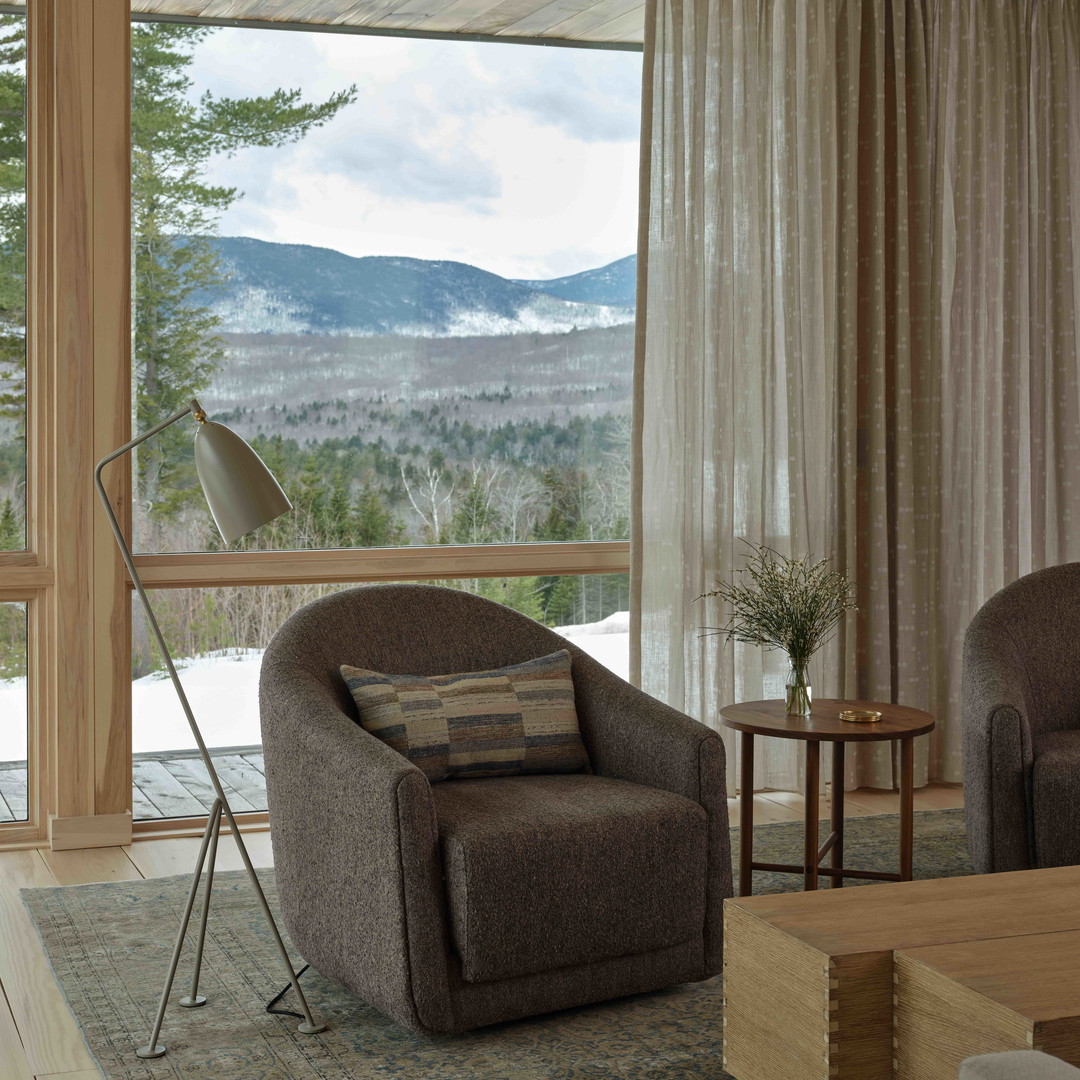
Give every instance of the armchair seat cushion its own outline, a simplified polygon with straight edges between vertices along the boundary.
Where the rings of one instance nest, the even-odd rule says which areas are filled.
[[[471,984],[526,975],[665,948],[701,936],[705,912],[707,852],[707,816],[701,805],[677,794],[602,776],[575,774],[451,780],[432,786],[442,852],[452,949],[460,960],[462,980]]]
[[[1080,730],[1059,730],[1045,733],[1035,739],[1032,780],[1035,844],[1038,865],[1042,867],[1080,865],[1080,794],[1077,787],[1080,774]]]

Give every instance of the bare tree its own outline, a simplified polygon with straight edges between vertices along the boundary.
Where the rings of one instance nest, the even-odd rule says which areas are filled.
[[[404,466],[401,470],[402,482],[411,505],[422,521],[424,529],[432,543],[438,543],[441,533],[440,514],[450,501],[454,493],[455,483],[452,479],[448,491],[442,496],[439,491],[444,475],[443,469],[429,466],[421,476],[414,489],[410,484]]]

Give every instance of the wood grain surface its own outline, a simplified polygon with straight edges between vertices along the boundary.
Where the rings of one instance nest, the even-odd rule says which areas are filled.
[[[935,727],[934,717],[921,709],[879,702],[820,699],[814,701],[809,717],[786,714],[783,700],[776,699],[732,704],[720,710],[720,721],[727,727],[754,734],[816,742],[825,741],[860,742],[907,739],[927,733]],[[839,720],[839,713],[846,709],[873,709],[882,712],[881,720],[873,723],[858,723]]]
[[[480,33],[501,36],[548,37],[565,40],[586,40],[641,43],[644,35],[644,0],[487,0],[299,0],[132,0],[131,12],[151,14],[377,28],[407,28],[432,32]]]
[[[1071,1053],[1080,1031],[1072,1019],[1074,991],[1080,1000],[1080,979],[1074,974],[1063,980],[1059,991],[1037,986],[1069,963],[1080,969],[1080,866],[979,876],[889,884],[872,888],[744,897],[725,901],[725,994],[731,1009],[725,1013],[725,1061],[738,1080],[782,1080],[820,1076],[848,1080],[882,1080],[892,1074],[893,1040],[894,951],[909,950],[964,968],[972,985],[947,992],[968,1002],[962,1023],[971,1024],[975,1006],[1012,1041],[1027,1022],[1034,1044]],[[927,1044],[926,1017],[941,1014],[940,1000],[927,1007],[922,988],[943,977],[923,962],[918,994],[908,995],[904,1022]],[[1066,956],[1053,959],[1045,977],[1032,962],[1031,929],[1047,932]],[[1027,953],[1029,970],[1014,990],[1007,992],[1008,976],[994,983],[994,964],[1021,966]],[[1011,1007],[1025,1001],[1046,1008],[1045,1016],[1017,1022],[1004,1017],[1021,1015]],[[926,1080],[958,1072],[929,1072],[922,1050],[911,1051],[920,1055],[906,1076]],[[980,1052],[1001,1048],[990,1038],[976,1048]],[[1056,1011],[1050,1002],[1059,996],[1065,1000]],[[976,985],[999,996],[976,992]],[[906,1028],[895,1035],[903,1044]],[[1043,946],[1052,953],[1053,940]]]
[[[906,1080],[954,1077],[964,1056],[1010,1049],[1037,1048],[1080,1067],[1080,931],[1063,932],[963,942],[898,951],[895,955],[896,1008],[895,1013],[897,1077]]]
[[[920,949],[895,953],[894,1041],[894,1077],[901,1080],[954,1080],[963,1059],[980,1054],[1033,1048],[1031,1024],[1024,1017],[954,981],[915,959]]]
[[[830,956],[881,950],[893,950],[971,940],[1030,935],[1033,929],[1048,933],[1080,929],[1080,866],[887,884],[875,887],[869,896],[859,889],[764,895],[725,900],[725,904],[741,908]]]

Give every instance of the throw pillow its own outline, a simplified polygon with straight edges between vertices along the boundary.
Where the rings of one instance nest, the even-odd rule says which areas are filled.
[[[580,735],[574,700],[570,653],[565,649],[540,658],[493,670],[437,676],[392,675],[344,665],[340,669],[357,705],[362,726],[419,766],[431,782],[457,777],[487,777],[531,773],[578,772],[588,768],[588,758]]]

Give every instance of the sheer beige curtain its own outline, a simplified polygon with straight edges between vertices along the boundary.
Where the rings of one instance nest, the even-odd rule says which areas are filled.
[[[900,0],[656,0],[647,23],[644,196],[635,445],[634,583],[641,686],[710,724],[724,703],[782,694],[783,658],[701,635],[724,615],[694,598],[740,562],[740,538],[833,557],[859,583],[860,607],[811,669],[816,693],[899,701],[933,710],[941,727],[917,759],[917,778],[959,779],[959,657],[963,628],[978,605],[1000,585],[1037,566],[1080,556],[1079,475],[1076,315],[1080,307],[1080,114],[1077,9],[1070,1]],[[757,760],[756,787],[798,788],[797,748],[777,740]],[[892,786],[891,752],[881,749],[851,755],[846,785]],[[735,784],[735,745],[730,741],[728,782]]]

